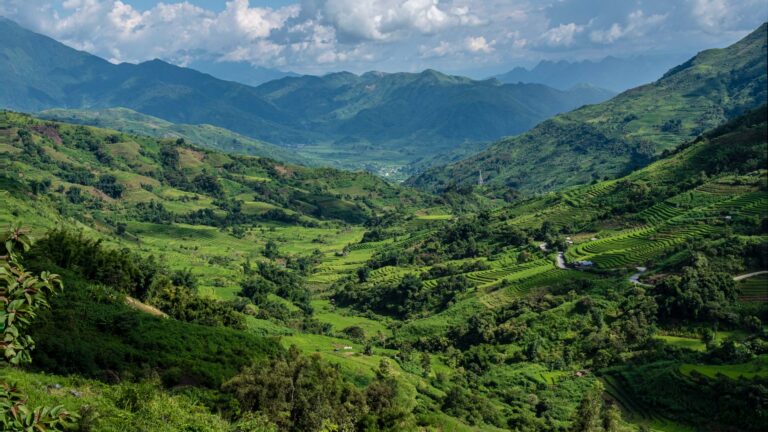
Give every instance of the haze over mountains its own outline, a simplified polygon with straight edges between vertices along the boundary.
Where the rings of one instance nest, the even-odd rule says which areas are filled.
[[[225,61],[213,59],[198,58],[185,66],[201,72],[206,73],[223,80],[232,81],[252,86],[257,86],[266,82],[287,77],[296,77],[301,75],[292,72],[288,72],[276,69],[252,65],[244,61]]]
[[[475,185],[481,171],[485,176],[485,183],[497,191],[507,193],[509,188],[530,192],[547,191],[622,174],[647,164],[662,150],[670,149],[739,114],[765,103],[768,92],[766,84],[766,44],[768,23],[730,47],[703,51],[685,63],[671,70],[656,82],[627,91],[606,102],[559,115],[518,136],[502,140],[476,155],[451,165],[434,168],[410,180],[411,185],[438,191],[455,185]]]
[[[538,84],[503,84],[496,80],[476,81],[429,70],[419,73],[367,73],[360,76],[344,72],[319,77],[311,76],[285,78],[256,87],[217,79],[212,76],[157,60],[136,64],[113,64],[87,53],[72,49],[47,37],[28,31],[4,18],[0,23],[0,80],[6,84],[0,91],[0,106],[21,111],[37,111],[54,108],[93,109],[124,107],[174,123],[215,125],[265,142],[292,147],[304,147],[304,152],[322,161],[351,168],[386,166],[398,167],[427,160],[438,154],[449,154],[461,145],[481,143],[522,132],[554,114],[607,99],[612,93],[599,89],[583,86],[566,92]]]
[[[676,55],[647,55],[628,58],[619,58],[611,56],[596,61],[586,60],[574,62],[566,61],[542,61],[532,68],[517,67],[508,72],[494,77],[505,83],[515,83],[520,82],[544,84],[559,89],[568,89],[581,84],[586,84],[619,92],[644,84],[655,81],[670,69],[686,60],[690,56]]]

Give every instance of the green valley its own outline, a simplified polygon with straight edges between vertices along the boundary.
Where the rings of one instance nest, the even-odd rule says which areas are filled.
[[[435,432],[756,432],[768,429],[768,125],[765,24],[728,48],[704,51],[656,81],[615,96],[586,85],[562,92],[542,85],[469,79],[436,71],[379,73],[332,72],[327,63],[407,58],[410,71],[435,62],[486,63],[516,53],[586,53],[670,42],[646,35],[651,27],[669,38],[671,24],[686,24],[669,5],[663,15],[632,11],[623,25],[573,17],[574,3],[558,2],[517,13],[500,4],[483,6],[499,13],[479,21],[483,8],[433,2],[304,3],[284,6],[228,1],[220,12],[203,3],[169,1],[139,13],[135,2],[73,2],[34,9],[41,19],[53,12],[56,24],[39,24],[90,43],[124,47],[168,33],[176,54],[192,64],[204,57],[225,73],[234,61],[247,73],[264,69],[252,56],[263,56],[288,71],[305,61],[326,75],[287,76],[252,88],[158,60],[117,64],[72,48],[0,18],[0,431]],[[542,17],[546,32],[490,34],[498,20],[520,24]],[[435,35],[454,41],[405,53],[385,51],[393,44],[435,42]],[[713,38],[734,19],[730,15],[706,31]],[[181,21],[196,23],[195,32],[176,30]],[[24,3],[0,11],[18,18]],[[571,16],[559,27],[551,10]]]

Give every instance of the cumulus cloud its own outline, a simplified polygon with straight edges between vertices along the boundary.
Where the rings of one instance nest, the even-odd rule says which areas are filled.
[[[44,8],[47,3],[31,0],[11,0],[25,24],[54,37],[72,46],[104,55],[113,61],[137,61],[149,58],[171,56],[178,51],[201,50],[219,52],[235,55],[243,50],[243,43],[254,43],[248,50],[263,53],[266,44],[262,41],[274,30],[283,27],[286,21],[298,14],[298,6],[275,9],[250,7],[248,0],[235,0],[227,2],[225,9],[217,14],[186,2],[176,3],[159,3],[149,10],[141,11],[122,1],[68,0],[62,4],[62,12],[54,11],[49,14],[32,14],[37,9]]]
[[[489,54],[494,52],[495,40],[488,41],[484,36],[470,36],[465,38],[462,42],[457,44],[446,41],[441,41],[435,46],[430,47],[422,45],[420,48],[420,54],[422,58],[438,58],[450,55],[464,54],[477,55]]]
[[[700,25],[708,31],[716,30],[727,23],[732,18],[732,8],[727,0],[693,0],[693,14]]]
[[[494,51],[493,45],[495,41],[488,42],[482,35],[478,37],[468,37],[465,41],[465,45],[468,50],[475,53],[490,53]]]
[[[650,30],[662,23],[667,17],[667,15],[656,14],[648,16],[640,9],[629,14],[626,25],[623,26],[618,23],[613,23],[609,29],[605,30],[595,30],[591,32],[590,39],[594,42],[606,44],[612,43],[620,39],[628,36],[635,37],[643,36]]]
[[[441,6],[439,0],[312,0],[303,2],[302,7],[306,14],[336,29],[338,35],[342,40],[350,42],[364,40],[384,41],[407,36],[415,32],[423,34],[432,34],[451,27],[477,24],[481,22],[478,18],[471,14],[469,7],[452,7]]]
[[[509,64],[519,59],[564,58],[574,59],[587,56],[639,54],[638,50],[659,48],[694,51],[705,47],[730,43],[768,18],[768,2],[762,0],[685,0],[676,3],[665,0],[630,0],[608,3],[603,0],[301,0],[283,7],[259,7],[248,0],[229,0],[216,12],[185,0],[167,0],[139,9],[132,0],[0,0],[0,13],[31,29],[48,35],[76,48],[89,51],[115,62],[138,62],[158,57],[185,64],[199,58],[239,61],[312,73],[344,69],[359,71],[371,69],[408,70],[418,67],[429,67],[454,71],[483,63]]]
[[[543,33],[541,37],[545,44],[549,46],[556,47],[560,46],[567,47],[572,45],[576,35],[584,31],[584,26],[578,25],[572,22],[573,23],[563,24],[552,28]]]

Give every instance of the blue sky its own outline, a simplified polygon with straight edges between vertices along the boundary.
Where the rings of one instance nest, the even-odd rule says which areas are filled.
[[[114,62],[140,62],[158,57],[182,65],[198,60],[248,62],[254,65],[317,74],[341,70],[417,71],[429,68],[478,76],[504,71],[519,65],[530,66],[543,59],[556,60],[599,59],[609,55],[624,57],[647,54],[692,54],[704,48],[725,46],[739,39],[768,19],[768,0],[295,0],[167,0],[160,2],[145,0],[0,0],[0,14],[74,47],[88,51]]]

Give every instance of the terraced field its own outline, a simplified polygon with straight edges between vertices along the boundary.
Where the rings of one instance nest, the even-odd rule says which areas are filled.
[[[565,257],[570,261],[592,261],[596,267],[605,269],[627,267],[646,264],[668,253],[691,238],[698,238],[720,232],[734,217],[762,217],[768,213],[768,193],[756,190],[755,185],[733,184],[713,182],[707,183],[692,191],[681,194],[651,207],[637,214],[636,219],[642,221],[647,225],[631,228],[603,238],[578,244],[568,250]]]
[[[747,302],[768,302],[768,274],[761,274],[743,280],[738,283],[739,293],[739,300]]]
[[[623,412],[633,423],[647,425],[652,431],[667,432],[691,432],[695,429],[674,422],[661,416],[653,409],[646,406],[640,401],[632,397],[632,395],[626,391],[628,384],[625,378],[620,374],[612,374],[601,377],[605,387],[605,393],[613,400],[619,404]]]
[[[768,355],[762,355],[749,362],[738,364],[712,365],[690,364],[684,364],[680,366],[679,370],[682,375],[688,377],[694,374],[702,375],[711,378],[715,378],[719,376],[724,376],[733,379],[737,379],[768,378]]]
[[[546,259],[541,259],[526,263],[512,266],[474,272],[464,274],[467,278],[477,283],[480,288],[485,288],[500,283],[501,281],[514,282],[521,281],[537,275],[554,268],[551,261]]]
[[[534,274],[530,274],[526,277],[515,280],[508,285],[497,284],[486,288],[486,292],[479,295],[479,300],[486,308],[495,309],[504,306],[521,297],[529,293],[534,289],[550,286],[566,280],[572,280],[591,279],[597,277],[589,273],[573,270],[562,270],[551,265],[547,268],[543,267],[537,267],[538,271]]]

